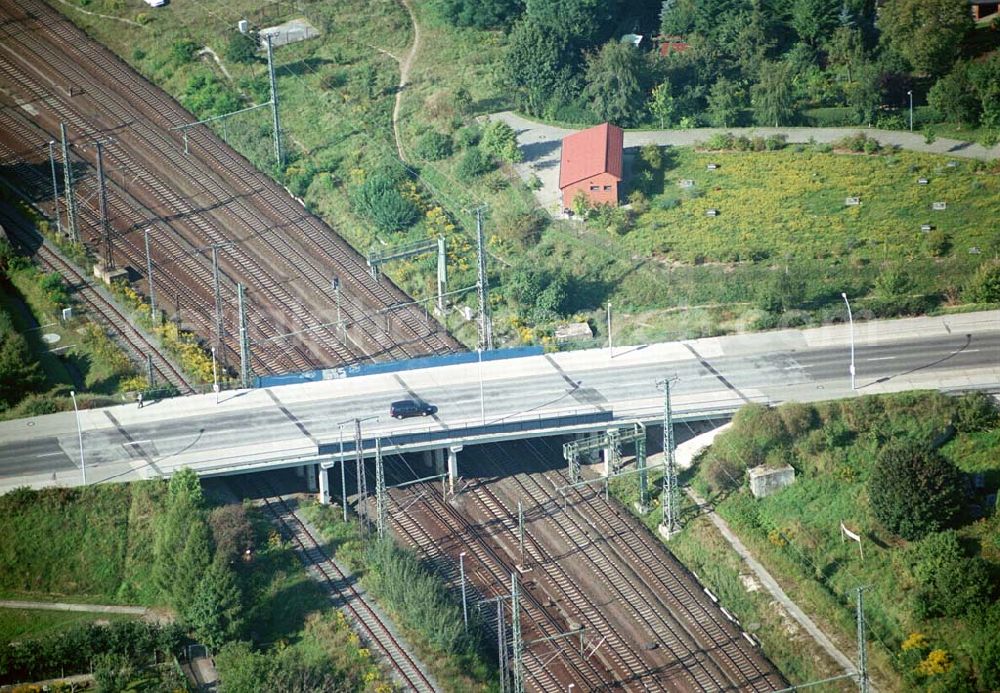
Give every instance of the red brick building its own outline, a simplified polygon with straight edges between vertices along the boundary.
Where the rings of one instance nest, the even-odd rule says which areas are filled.
[[[577,192],[583,192],[592,205],[603,204],[617,205],[619,201],[619,185],[623,177],[623,130],[617,126],[606,123],[567,136],[562,143],[559,185],[562,196],[562,208],[571,209]]]

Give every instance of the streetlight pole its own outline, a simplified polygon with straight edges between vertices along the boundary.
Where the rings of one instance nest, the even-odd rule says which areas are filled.
[[[607,324],[608,338],[609,358],[613,358],[612,322],[612,305],[610,301],[607,304]]]
[[[466,584],[464,566],[464,557],[466,556],[466,552],[461,552],[459,556],[460,560],[460,569],[461,589],[463,613],[463,617],[465,629],[468,630],[468,616],[467,609]]]
[[[842,291],[841,295],[847,308],[850,326],[850,345],[851,361],[850,366],[851,384],[852,390],[856,390],[855,346],[853,318],[851,308],[846,293]]]
[[[908,90],[907,94],[909,98],[909,129],[912,133],[913,129],[913,94],[912,90]]]
[[[343,426],[344,422],[338,423],[340,456],[341,478],[342,497],[343,517],[345,523],[347,522],[348,514],[346,488],[346,459],[344,458],[343,441]]]
[[[213,390],[216,396],[216,406],[219,402],[219,393],[220,389],[218,380],[216,360],[216,346],[211,346],[213,378]]]
[[[82,426],[75,396],[75,391],[71,390],[70,394],[73,402],[74,409],[78,432],[79,447],[82,479],[82,484],[86,487],[87,481],[85,467],[84,450],[82,434]]]
[[[335,293],[336,306],[337,312],[337,325],[338,331],[342,329],[343,326],[341,310],[341,304],[340,283],[339,276],[334,275],[331,281],[331,285]]]

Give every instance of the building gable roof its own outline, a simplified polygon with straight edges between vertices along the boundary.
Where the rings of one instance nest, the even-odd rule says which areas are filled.
[[[564,138],[562,144],[559,189],[598,174],[607,173],[621,180],[623,176],[622,166],[623,144],[623,130],[615,125],[606,123],[575,133]]]

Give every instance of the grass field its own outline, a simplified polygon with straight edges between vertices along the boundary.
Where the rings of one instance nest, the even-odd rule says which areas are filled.
[[[149,572],[152,562],[153,520],[166,488],[164,483],[138,482],[131,484],[113,484],[75,489],[54,489],[40,492],[14,491],[0,497],[0,532],[6,538],[0,545],[0,592],[11,598],[33,599],[37,594],[72,601],[150,605],[159,603]]]
[[[96,621],[107,621],[134,618],[129,616],[118,614],[106,614],[20,609],[0,608],[0,644],[24,639],[41,637],[55,634],[80,624],[92,623]]]

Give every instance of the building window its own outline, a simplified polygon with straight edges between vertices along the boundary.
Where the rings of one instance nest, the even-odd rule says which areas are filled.
[[[600,186],[596,185],[591,185],[590,187],[590,191],[598,191],[600,190]]]
[[[605,185],[603,189],[605,192],[609,192],[612,190],[612,186],[608,185]]]

